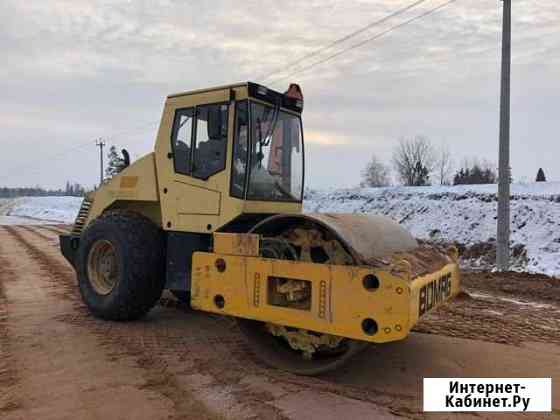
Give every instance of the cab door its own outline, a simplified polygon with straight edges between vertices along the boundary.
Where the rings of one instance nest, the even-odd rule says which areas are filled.
[[[229,102],[229,91],[216,91],[200,94],[186,95],[168,98],[165,106],[156,146],[156,160],[159,189],[162,207],[163,229],[186,232],[210,233],[221,225],[223,201],[227,199],[229,191],[231,145],[233,133],[231,128],[233,119],[234,106]]]

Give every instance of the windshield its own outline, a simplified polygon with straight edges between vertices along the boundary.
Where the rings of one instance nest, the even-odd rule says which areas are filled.
[[[250,168],[247,198],[257,200],[290,201],[301,201],[303,189],[303,143],[300,116],[280,110],[279,108],[258,103],[250,102],[251,109],[250,113],[251,145]]]

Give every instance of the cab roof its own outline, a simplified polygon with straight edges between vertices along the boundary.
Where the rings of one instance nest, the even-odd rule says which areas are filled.
[[[281,93],[262,85],[252,82],[244,82],[242,83],[238,83],[207,88],[177,93],[169,95],[167,98],[175,98],[188,95],[205,93],[222,90],[229,90],[239,88],[247,88],[247,97],[259,99],[274,105],[278,105],[291,110],[301,113],[303,110],[303,99],[295,98],[285,94]]]
[[[236,88],[245,87],[252,82],[242,82],[238,83],[218,86],[207,88],[181,92],[168,95],[167,98],[173,98],[187,95],[196,94],[214,91],[219,90],[224,90]]]

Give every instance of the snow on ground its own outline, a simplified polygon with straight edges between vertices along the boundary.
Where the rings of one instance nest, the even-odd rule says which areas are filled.
[[[440,242],[453,242],[473,248],[480,244],[489,244],[490,252],[495,243],[496,231],[497,185],[479,185],[481,186],[364,188],[322,191],[306,190],[304,208],[308,212],[335,212],[385,214],[402,223],[415,237]],[[511,231],[512,247],[519,247],[527,253],[517,262],[516,269],[556,276],[560,276],[560,183],[548,182],[547,183],[511,184]],[[75,197],[25,197],[13,201],[7,206],[0,205],[0,214],[67,223],[73,222],[79,210],[82,199]],[[487,253],[488,247],[481,247],[482,253]],[[492,256],[485,260],[494,260]]]
[[[496,237],[497,185],[482,185],[481,186],[364,188],[326,191],[306,191],[304,206],[306,212],[337,212],[381,214],[389,216],[401,223],[415,236],[422,239],[447,242],[456,242],[468,247],[485,241],[494,242]],[[560,276],[560,183],[551,183],[511,184],[511,234],[512,246],[520,245],[525,248],[527,258],[519,268],[528,271]]]
[[[5,216],[36,219],[45,221],[54,222],[72,223],[75,219],[83,199],[79,197],[24,197],[13,200],[4,207],[4,212],[0,211]]]

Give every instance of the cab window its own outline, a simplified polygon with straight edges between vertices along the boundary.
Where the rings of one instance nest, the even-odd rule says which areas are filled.
[[[298,202],[302,201],[304,164],[303,155],[303,136],[300,116],[280,110],[271,106],[252,102],[250,114],[251,124],[251,133],[250,172],[248,185],[247,198],[253,200]]]
[[[211,105],[197,106],[196,111],[195,136],[192,175],[197,178],[206,179],[215,174],[225,169],[227,147],[228,125],[228,104],[213,104]]]
[[[191,140],[193,124],[194,108],[189,108],[176,111],[173,129],[172,142],[174,161],[174,167],[176,172],[188,175],[190,174],[191,160]]]

